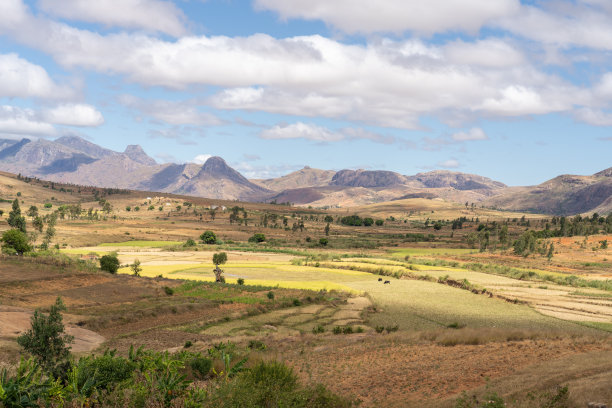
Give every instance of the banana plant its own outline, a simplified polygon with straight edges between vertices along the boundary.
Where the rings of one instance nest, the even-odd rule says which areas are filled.
[[[32,358],[26,360],[22,357],[15,376],[10,376],[9,371],[6,367],[0,371],[0,405],[7,408],[26,408],[39,406],[39,400],[43,400],[48,399],[48,391],[52,382],[49,380],[44,379],[42,370],[36,361]]]

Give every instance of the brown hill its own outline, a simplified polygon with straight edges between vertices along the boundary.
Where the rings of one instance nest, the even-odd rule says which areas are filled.
[[[302,169],[277,178],[261,180],[262,179],[257,179],[251,180],[252,182],[270,190],[277,191],[296,189],[302,189],[310,187],[316,187],[329,185],[333,177],[336,173],[335,171],[314,169],[307,166]]]
[[[504,184],[483,176],[443,170],[437,170],[424,173],[419,173],[413,176],[408,176],[407,179],[420,182],[424,187],[431,188],[437,188],[450,187],[459,190],[499,190],[508,187]]]
[[[536,186],[508,188],[500,194],[485,201],[485,205],[506,209],[536,212],[561,215],[570,215],[597,211],[603,213],[608,213],[612,207],[610,200],[612,193],[612,185],[611,168],[590,176],[562,175]]]
[[[402,185],[406,183],[406,178],[398,173],[387,171],[377,170],[373,171],[363,170],[349,170],[345,169],[338,172],[334,175],[329,185],[337,186],[375,188],[378,187],[389,187],[398,185]]]

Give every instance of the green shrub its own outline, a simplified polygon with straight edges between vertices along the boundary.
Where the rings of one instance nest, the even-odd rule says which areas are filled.
[[[376,333],[380,333],[379,334],[383,333],[385,329],[384,326],[376,326],[375,329]]]
[[[388,333],[395,332],[399,330],[399,325],[395,325],[393,326],[389,326],[385,327],[385,329]]]
[[[352,334],[353,332],[353,328],[351,326],[347,326],[343,328],[342,331],[343,334]]]
[[[266,238],[264,234],[262,233],[256,233],[248,239],[248,242],[252,242],[256,243],[265,242],[266,240]]]
[[[119,260],[116,255],[112,254],[108,254],[110,255],[105,255],[101,257],[99,261],[101,270],[106,271],[112,274],[114,274],[118,271],[120,264]]]
[[[312,333],[315,334],[320,334],[325,332],[325,327],[322,325],[320,324],[314,327],[313,326]]]
[[[136,364],[122,357],[116,357],[114,351],[107,351],[102,356],[96,357],[85,357],[80,359],[78,363],[77,376],[77,380],[79,387],[83,387],[89,379],[93,379],[95,383],[95,388],[99,390],[111,388],[117,384],[122,382],[130,378],[136,368]]]
[[[265,343],[259,340],[250,340],[248,346],[249,349],[254,350],[264,350],[267,348],[265,344]]]
[[[44,205],[44,209],[45,208],[47,209],[52,208],[52,204],[50,203],[45,203]]]
[[[206,377],[209,373],[212,367],[212,360],[207,358],[201,357],[194,357],[189,363],[189,365],[198,378],[202,379]]]
[[[292,303],[294,304],[292,305],[297,307],[302,305],[302,303],[299,299],[295,298],[297,299],[293,299]]]
[[[238,278],[237,280],[237,284],[240,285],[244,285],[245,281],[243,278]]]
[[[275,296],[274,292],[270,291],[267,294],[267,298],[270,300],[274,300]]]
[[[203,232],[200,236],[200,240],[206,244],[211,245],[216,243],[217,241],[216,234],[212,231],[208,230]]]
[[[185,348],[189,348],[193,346],[193,343],[189,340],[185,342],[184,347]]]
[[[320,238],[319,240],[319,244],[322,246],[327,246],[327,245],[329,242],[330,241],[326,238]]]
[[[4,232],[1,237],[3,253],[12,254],[22,254],[31,250],[31,247],[28,242],[28,238],[25,233],[18,229],[11,229]]]
[[[196,242],[192,239],[187,239],[187,240],[183,246],[186,247],[192,247],[196,246]]]
[[[165,295],[172,296],[174,294],[174,290],[171,288],[167,286],[163,286],[165,287],[163,288],[165,293],[167,294]]]
[[[341,334],[342,332],[342,328],[339,326],[335,326],[332,331],[334,335]]]

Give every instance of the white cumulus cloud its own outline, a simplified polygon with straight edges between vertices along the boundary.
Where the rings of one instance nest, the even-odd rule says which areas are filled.
[[[32,97],[50,99],[62,99],[70,96],[74,93],[72,89],[56,84],[49,76],[45,69],[38,65],[33,64],[13,53],[9,54],[0,54],[0,97],[13,97],[28,98]]]
[[[350,33],[394,32],[412,31],[427,34],[457,30],[475,32],[490,20],[514,14],[519,8],[520,2],[516,0],[398,0],[291,0],[255,0],[255,6],[260,9],[276,11],[283,19],[294,18],[313,20],[320,20],[340,30]]]
[[[270,129],[263,130],[259,135],[264,139],[298,139],[298,138],[322,142],[332,142],[344,139],[344,135],[332,131],[326,128],[320,126],[300,122],[284,126],[278,125]]]
[[[438,166],[446,168],[457,168],[461,165],[460,164],[457,159],[447,159],[449,160],[442,161],[437,163]]]
[[[104,124],[104,116],[95,107],[85,104],[64,104],[43,111],[42,115],[45,120],[50,123],[61,125],[84,127],[96,127]]]
[[[54,126],[41,120],[35,111],[31,109],[5,105],[0,107],[0,133],[13,135],[38,136],[52,136],[56,134],[56,130]]]
[[[104,24],[110,26],[116,26],[162,32],[177,37],[185,34],[184,23],[186,19],[183,13],[176,5],[169,1],[149,0],[38,0],[38,6],[49,14],[66,19]]]
[[[452,135],[451,138],[456,141],[460,142],[465,141],[486,140],[489,138],[484,131],[480,128],[475,127],[466,132],[458,132]]]

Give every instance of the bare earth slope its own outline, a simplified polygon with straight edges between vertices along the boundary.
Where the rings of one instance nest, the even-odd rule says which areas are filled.
[[[562,175],[536,186],[524,187],[515,187],[509,188],[500,194],[485,201],[485,205],[506,209],[528,211],[561,215],[570,215],[591,212],[609,213],[612,209],[612,169],[608,169],[591,176]]]

